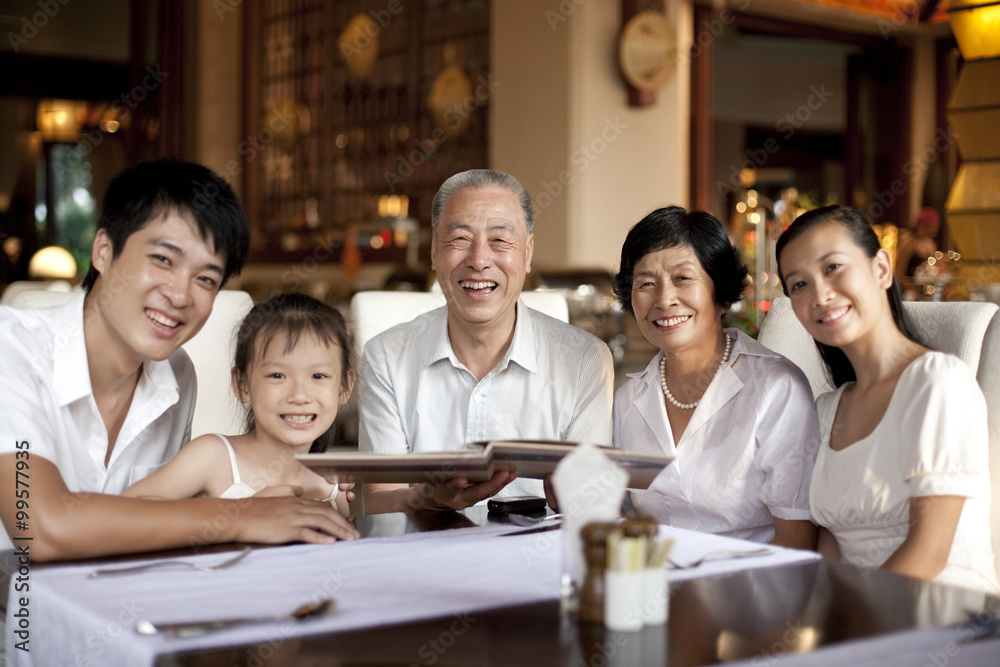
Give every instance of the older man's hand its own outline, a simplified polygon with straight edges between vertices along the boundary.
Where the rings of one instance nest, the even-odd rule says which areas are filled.
[[[415,486],[411,489],[412,509],[423,510],[462,510],[495,495],[516,478],[516,474],[509,471],[498,471],[489,481],[471,484],[464,478],[456,478],[440,484],[423,483]]]

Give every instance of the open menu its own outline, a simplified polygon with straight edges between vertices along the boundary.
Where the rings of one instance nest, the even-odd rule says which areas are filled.
[[[397,455],[363,453],[357,452],[305,454],[295,457],[302,463],[330,481],[366,483],[411,483],[428,482],[437,483],[462,476],[472,482],[481,482],[489,479],[498,471],[507,470],[516,472],[518,477],[541,479],[554,471],[556,466],[577,444],[569,442],[524,440],[526,441],[494,441],[469,443],[466,450],[416,453]],[[601,447],[602,451],[629,475],[628,488],[647,489],[654,479],[674,458],[668,455],[632,452],[610,447]]]

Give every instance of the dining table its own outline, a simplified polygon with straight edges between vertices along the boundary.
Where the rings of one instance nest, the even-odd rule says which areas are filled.
[[[821,559],[817,553],[771,546],[761,553],[761,544],[660,525],[659,537],[672,540],[667,622],[624,633],[582,620],[565,596],[566,558],[559,521],[511,521],[476,507],[460,512],[376,515],[356,518],[362,539],[330,545],[253,546],[237,564],[210,570],[249,545],[227,545],[87,561],[30,565],[28,596],[14,590],[16,577],[9,577],[5,637],[7,663],[13,667],[122,666],[451,665],[565,665],[597,667],[624,665],[867,665],[955,667],[1000,664],[1000,599],[987,593]],[[169,637],[161,629],[175,623],[214,624],[223,619],[249,619],[244,623]],[[28,644],[18,647],[20,602],[25,602]],[[155,564],[150,568],[94,577],[94,571]],[[290,613],[322,604],[322,612],[299,620]]]

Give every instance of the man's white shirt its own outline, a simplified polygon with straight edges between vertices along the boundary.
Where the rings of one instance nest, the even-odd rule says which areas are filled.
[[[109,438],[92,392],[83,328],[83,293],[63,306],[41,309],[0,308],[0,437],[0,455],[20,451],[17,443],[28,442],[28,481],[30,485],[30,462],[40,456],[56,465],[70,492],[118,493],[168,462],[189,439],[197,388],[193,364],[181,348],[166,361],[145,361],[130,407],[107,466],[104,462]],[[11,546],[5,531],[0,540],[0,549]],[[14,489],[15,480],[4,480],[4,487]]]
[[[613,361],[606,344],[585,331],[528,308],[519,299],[513,341],[499,364],[480,381],[454,355],[447,332],[447,307],[440,308],[377,335],[365,347],[359,381],[360,423],[359,450],[387,454],[461,450],[471,441],[510,439],[543,439],[610,444],[613,391]],[[543,495],[540,480],[517,479],[497,496]]]

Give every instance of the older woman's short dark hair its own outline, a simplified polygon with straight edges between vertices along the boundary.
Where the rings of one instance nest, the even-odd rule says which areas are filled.
[[[619,270],[614,279],[614,292],[623,310],[633,312],[631,302],[633,275],[636,264],[646,255],[667,248],[682,246],[690,247],[713,282],[715,303],[725,310],[741,298],[748,270],[738,251],[731,243],[721,222],[709,213],[701,211],[688,211],[680,207],[674,206],[654,210],[631,228],[623,244]]]

